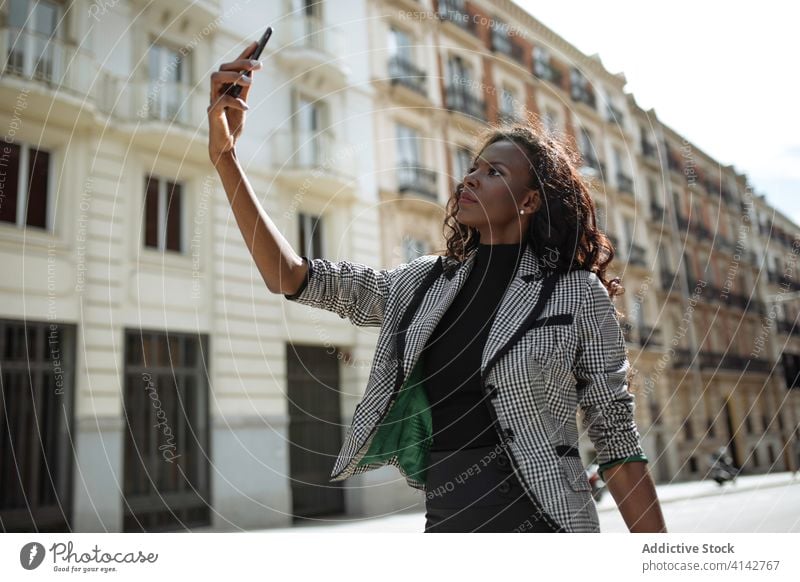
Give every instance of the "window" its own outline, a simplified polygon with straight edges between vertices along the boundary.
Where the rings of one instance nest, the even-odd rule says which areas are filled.
[[[658,187],[656,181],[651,177],[647,178],[648,189],[648,193],[650,201],[652,205],[659,205],[660,200],[660,196],[658,191]]]
[[[630,246],[635,244],[634,236],[634,232],[635,228],[633,220],[632,220],[627,216],[623,218],[623,225],[625,236],[625,243]]]
[[[533,71],[535,76],[539,78],[553,83],[560,86],[562,79],[562,75],[560,71],[553,66],[551,55],[545,48],[538,46],[534,46],[532,54],[533,58]]]
[[[492,49],[510,56],[512,53],[512,42],[509,33],[509,25],[495,18],[492,23],[491,28],[491,33]]]
[[[544,126],[549,133],[555,133],[559,131],[560,127],[559,118],[557,112],[553,109],[549,107],[545,109],[544,116],[543,114],[542,118]]]
[[[326,153],[331,147],[330,134],[323,131],[327,124],[327,107],[325,103],[297,94],[295,101],[296,105],[293,117],[293,136],[296,141],[294,149],[294,161],[299,167],[308,168],[319,166],[324,162]]]
[[[426,73],[414,64],[413,48],[408,34],[395,28],[391,28],[388,43],[389,47],[388,74],[393,83],[399,83],[421,94],[426,96]]]
[[[456,182],[462,181],[470,167],[472,162],[472,154],[467,148],[461,147],[457,147],[454,156],[454,175],[453,177]]]
[[[0,395],[3,411],[0,415],[0,460],[3,474],[0,480],[0,520],[4,532],[30,532],[37,531],[60,532],[71,531],[72,485],[74,454],[70,432],[73,416],[75,327],[51,322],[0,320],[0,369],[2,373]]]
[[[58,3],[46,0],[39,0],[35,2],[28,0],[10,0],[8,7],[8,18],[7,49],[8,53],[7,68],[16,74],[46,81],[56,81],[62,72],[59,57],[63,57],[62,47],[57,40],[58,24],[61,20],[61,10]]]
[[[583,158],[584,168],[590,168],[596,172],[601,172],[601,165],[594,150],[593,143],[593,139],[590,131],[585,128],[581,127],[579,131],[579,147]]]
[[[607,216],[605,207],[598,204],[596,207],[595,211],[597,228],[606,234],[607,231]]]
[[[0,222],[10,223],[21,227],[28,226],[49,229],[49,206],[51,182],[51,157],[48,151],[24,144],[4,143],[0,146]]]
[[[397,163],[399,167],[408,166],[417,166],[420,160],[419,145],[419,140],[417,132],[412,128],[403,124],[397,124],[396,128],[397,142]]]
[[[418,133],[410,127],[398,123],[396,127],[397,137],[396,159],[397,165],[397,187],[399,192],[413,191],[421,194],[429,198],[436,198],[437,193],[436,188],[436,172],[422,166],[422,157],[420,153],[420,146]]]
[[[388,40],[389,55],[392,57],[398,57],[407,62],[413,62],[411,42],[407,33],[396,28],[392,27],[390,30],[390,34]]]
[[[144,237],[145,246],[164,251],[182,252],[184,247],[182,240],[183,234],[183,184],[152,176],[147,176],[145,180]]]
[[[472,75],[471,68],[461,57],[456,55],[451,57],[447,63],[447,71],[449,83],[452,85],[458,85],[470,87],[472,83]]]
[[[512,90],[504,86],[501,93],[500,106],[500,115],[502,120],[512,122],[516,119],[516,99]]]
[[[127,329],[124,335],[125,357],[123,402],[124,436],[123,479],[123,531],[165,531],[209,524],[210,517],[209,424],[208,399],[208,337],[204,335]]]
[[[190,89],[189,66],[187,56],[181,54],[178,50],[162,45],[153,43],[150,47],[148,55],[148,72],[149,84],[147,100],[147,111],[149,117],[168,121],[187,121],[189,110],[184,105],[188,97]]]
[[[302,250],[301,255],[307,256],[310,259],[324,257],[324,251],[322,241],[322,219],[320,216],[303,213],[299,213],[300,247]]]
[[[573,100],[582,102],[593,108],[595,107],[595,97],[589,84],[588,81],[579,69],[573,67],[571,70],[571,96]]]

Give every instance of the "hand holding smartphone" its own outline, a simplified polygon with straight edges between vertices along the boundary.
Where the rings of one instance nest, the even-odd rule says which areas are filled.
[[[273,31],[273,29],[270,25],[266,30],[260,39],[254,51],[248,58],[251,60],[258,60],[260,57]],[[228,84],[225,88],[224,93],[237,98],[239,97],[242,89],[241,85],[235,84]],[[249,69],[241,72],[250,78],[251,74]]]

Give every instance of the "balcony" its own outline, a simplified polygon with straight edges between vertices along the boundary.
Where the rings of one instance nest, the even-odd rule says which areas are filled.
[[[421,167],[415,162],[411,162],[398,165],[397,170],[397,184],[398,192],[403,193],[407,193],[411,192],[419,194],[423,197],[435,201],[437,198],[437,173],[433,170],[427,168]]]
[[[398,84],[407,88],[423,96],[427,96],[426,83],[427,74],[411,62],[399,56],[394,56],[387,62],[388,75],[392,84]]]
[[[777,326],[778,330],[784,333],[794,336],[800,337],[800,324],[794,321],[781,319],[777,321]]]
[[[563,89],[563,73],[558,69],[552,66],[552,64],[548,62],[536,61],[533,68],[533,72],[536,77],[545,81],[547,81]]]
[[[666,154],[668,169],[674,173],[679,174],[685,178],[685,176],[683,173],[683,164],[679,154],[674,150],[670,147],[668,143],[664,143]]]
[[[617,189],[621,192],[627,194],[633,195],[634,189],[633,179],[629,176],[619,171],[616,176]]]
[[[492,50],[507,56],[519,63],[524,64],[525,60],[525,56],[522,47],[515,43],[505,30],[499,25],[492,27],[491,40]]]
[[[629,249],[628,258],[628,263],[632,265],[643,267],[647,267],[646,254],[646,250],[643,246],[632,244]]]
[[[607,121],[615,124],[622,125],[624,119],[622,111],[620,110],[612,104],[608,102],[607,107]]]
[[[655,145],[646,140],[642,140],[641,143],[642,155],[647,158],[654,160],[658,160],[658,155],[657,150]]]
[[[448,109],[461,113],[472,118],[476,118],[481,121],[487,121],[486,104],[484,100],[470,92],[466,86],[457,84],[447,86],[446,91],[446,105]]]
[[[357,158],[354,147],[337,138],[331,133],[323,132],[280,130],[268,138],[270,154],[270,164],[277,178],[289,186],[326,193],[343,189],[354,189],[357,172]]]
[[[466,12],[463,0],[439,0],[438,17],[444,22],[451,22],[463,30],[477,36],[476,24],[470,14]]]
[[[693,360],[693,355],[690,349],[684,348],[675,348],[673,357],[672,362],[672,367],[675,369],[684,369],[689,368]]]
[[[714,237],[713,233],[701,222],[692,223],[691,230],[695,235],[698,239],[703,240],[712,241]]]
[[[186,150],[188,143],[198,148],[191,154],[202,157],[208,154],[206,145],[208,93],[203,87],[179,83],[152,81],[132,81],[127,77],[120,77],[103,71],[97,74],[97,105],[99,110],[114,118],[117,122],[115,129],[130,132],[137,144],[166,151],[173,149]]]
[[[642,348],[646,348],[661,347],[661,330],[646,326],[640,326],[638,331],[639,343]]]
[[[753,358],[736,354],[705,351],[699,352],[699,364],[701,369],[710,370],[714,370],[719,369],[738,372],[745,370],[752,371],[766,372],[770,370],[770,361],[760,358]]]
[[[73,127],[79,116],[90,114],[94,100],[94,82],[97,75],[97,68],[91,53],[62,39],[6,26],[0,29],[0,74],[4,80],[1,95],[10,107],[25,91],[26,117],[41,115],[43,120],[58,120]]]
[[[650,207],[651,220],[656,221],[664,221],[664,207],[661,206],[654,202],[651,202]]]
[[[275,57],[288,72],[294,75],[307,74],[340,87],[346,84],[350,69],[342,59],[346,52],[346,42],[344,31],[323,21],[320,17],[296,13],[281,20],[280,26],[276,27],[276,46],[281,48],[275,52]]]
[[[571,96],[574,101],[583,103],[593,109],[596,109],[596,98],[593,92],[592,92],[587,88],[573,83],[571,90]]]
[[[660,271],[660,276],[661,286],[662,290],[669,292],[676,292],[680,291],[680,287],[679,283],[676,278],[677,276],[676,272],[665,268],[661,268]]]

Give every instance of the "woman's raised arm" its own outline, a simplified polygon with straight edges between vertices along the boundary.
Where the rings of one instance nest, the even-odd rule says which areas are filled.
[[[245,76],[240,71],[248,70],[253,72],[261,68],[261,63],[247,58],[257,46],[254,41],[233,61],[224,63],[211,76],[211,95],[208,109],[209,135],[209,156],[220,177],[234,215],[245,242],[267,287],[271,292],[289,294],[297,291],[305,279],[308,266],[294,250],[270,218],[258,200],[236,156],[235,146],[244,129],[245,117],[248,108],[246,101],[253,78]],[[242,85],[240,97],[235,98],[225,93],[226,89],[231,83]]]

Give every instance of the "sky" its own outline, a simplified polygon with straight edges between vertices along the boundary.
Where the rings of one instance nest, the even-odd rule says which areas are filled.
[[[514,0],[517,4],[585,54],[598,53],[606,69],[613,73],[624,72],[627,80],[625,91],[632,94],[643,109],[654,108],[659,119],[713,158],[747,175],[757,194],[764,194],[768,202],[800,226],[800,85],[797,60],[800,56],[800,34],[796,31],[797,13],[790,2],[725,2],[673,0],[660,3],[609,0],[601,2],[561,0],[545,2],[538,0]]]

